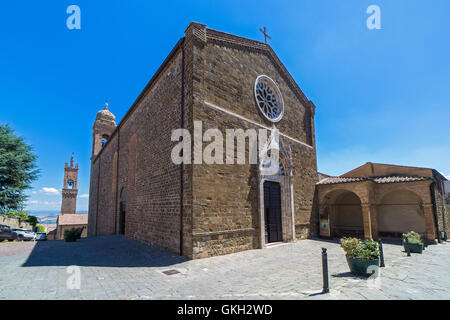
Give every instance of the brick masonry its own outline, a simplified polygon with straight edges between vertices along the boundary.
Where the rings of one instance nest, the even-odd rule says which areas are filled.
[[[77,187],[78,177],[78,163],[74,167],[73,160],[73,155],[70,161],[70,167],[68,163],[65,164],[64,173],[64,180],[63,184],[62,193],[61,214],[76,214],[76,202],[78,191]],[[71,186],[69,186],[69,182],[71,182]]]
[[[417,210],[424,220],[426,241],[432,243],[439,239],[440,235],[437,231],[448,231],[448,215],[445,204],[443,183],[445,178],[434,169],[370,163],[368,163],[340,176],[346,178],[390,177],[394,176],[413,177],[423,177],[421,181],[404,182],[382,183],[378,184],[371,181],[363,181],[318,185],[318,202],[320,206],[319,211],[322,216],[326,216],[325,211],[328,210],[330,214],[330,224],[332,230],[336,218],[333,212],[337,199],[345,192],[350,192],[356,195],[361,204],[363,217],[364,237],[378,239],[379,211],[387,206],[383,201],[387,195],[391,195],[395,203],[390,210],[393,219],[402,208],[397,205],[404,205],[401,195],[406,193],[411,195],[410,199],[417,198],[411,210],[411,214]],[[404,232],[412,230],[397,230]]]
[[[285,74],[267,51],[237,45],[231,41],[214,40],[203,42],[194,42],[195,60],[194,72],[196,91],[194,98],[194,119],[202,121],[204,129],[217,128],[223,133],[227,129],[259,129],[255,125],[232,115],[207,107],[205,101],[257,123],[269,127],[273,126],[260,113],[254,101],[253,88],[255,80],[261,74],[267,75],[277,83],[282,93],[285,104],[284,118],[276,125],[280,132],[308,144],[313,144],[313,140],[311,108],[302,101],[291,87]],[[210,255],[229,253],[259,247],[258,240],[261,231],[259,227],[259,200],[258,171],[257,165],[203,165],[194,165],[193,172],[193,216],[194,256],[204,257]],[[316,174],[316,163],[315,150],[281,137],[281,142],[286,150],[291,150],[293,166],[294,212],[296,236],[306,238],[309,233]],[[220,38],[220,34],[214,33],[215,38]],[[232,233],[221,233],[230,229]]]
[[[117,127],[111,127],[106,145],[100,149],[98,140],[105,135],[94,128],[93,152],[91,174],[88,236],[114,234],[120,231],[120,203],[126,204],[125,229],[126,236],[193,258],[200,258],[262,247],[261,236],[260,179],[258,165],[239,165],[173,164],[170,156],[175,143],[171,141],[171,131],[183,127],[193,133],[194,121],[203,121],[203,132],[209,128],[217,128],[225,134],[225,129],[273,127],[260,113],[254,101],[253,88],[256,77],[262,74],[268,75],[279,85],[285,104],[284,117],[276,126],[284,136],[279,139],[288,155],[292,170],[291,177],[285,178],[292,182],[292,199],[287,199],[286,206],[292,214],[284,213],[283,231],[287,241],[306,237],[318,229],[311,226],[315,186],[317,179],[314,128],[314,106],[303,94],[269,46],[262,43],[208,29],[203,24],[191,23],[185,32],[186,36],[176,46]],[[223,112],[210,106],[217,106],[229,112]],[[239,114],[247,120],[232,115]]]
[[[181,84],[181,54],[177,53],[168,64],[154,85],[147,92],[120,128],[115,132],[97,157],[93,160],[91,175],[89,218],[89,235],[116,234],[119,229],[119,217],[118,210],[121,200],[126,202],[126,213],[125,234],[130,237],[172,251],[178,251],[179,246],[180,174],[179,166],[174,165],[170,158],[172,143],[170,139],[172,129],[179,128]]]
[[[30,229],[30,231],[33,227],[32,225],[27,222],[17,218],[9,217],[5,215],[1,214],[0,217],[0,224],[9,226],[11,228],[19,228]]]

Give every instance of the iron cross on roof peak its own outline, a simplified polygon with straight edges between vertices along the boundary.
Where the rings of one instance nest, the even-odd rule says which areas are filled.
[[[267,39],[271,40],[271,38],[266,32],[266,28],[265,25],[263,29],[260,28],[260,32],[262,32],[265,38],[265,42],[267,45]]]

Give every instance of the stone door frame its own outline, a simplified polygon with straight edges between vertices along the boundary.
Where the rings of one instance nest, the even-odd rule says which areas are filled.
[[[293,208],[293,196],[292,191],[293,187],[291,182],[293,177],[289,176],[268,175],[259,175],[259,201],[260,205],[259,212],[259,248],[264,248],[268,245],[265,240],[265,221],[264,198],[264,182],[274,182],[280,184],[281,202],[281,213],[282,235],[282,242],[291,242],[295,240],[295,228]]]

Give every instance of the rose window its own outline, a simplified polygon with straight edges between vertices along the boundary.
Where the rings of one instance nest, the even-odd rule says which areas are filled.
[[[272,122],[276,122],[280,121],[283,115],[284,111],[284,103],[279,89],[275,82],[270,78],[266,76],[262,75],[256,79],[254,92],[257,105],[262,113],[268,120]]]

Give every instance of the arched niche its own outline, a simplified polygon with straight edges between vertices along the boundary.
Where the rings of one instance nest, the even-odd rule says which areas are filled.
[[[380,236],[385,236],[399,237],[403,233],[413,231],[423,234],[426,234],[426,221],[421,198],[415,192],[405,189],[399,189],[397,190],[393,190],[383,195],[377,206],[377,219],[378,229]]]
[[[322,203],[320,210],[321,219],[326,217],[330,220],[331,236],[336,237],[351,236],[363,238],[364,234],[364,228],[362,211],[361,200],[357,194],[349,190],[343,189],[337,189],[339,190],[334,190],[326,194]]]

